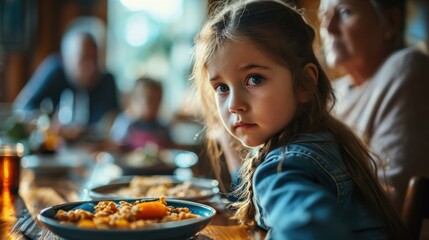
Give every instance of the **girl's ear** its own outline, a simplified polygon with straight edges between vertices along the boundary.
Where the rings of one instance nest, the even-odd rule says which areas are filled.
[[[309,63],[304,66],[304,72],[313,80],[314,84],[317,84],[318,76],[318,71],[317,66],[313,63]]]
[[[304,66],[304,71],[306,76],[316,85],[317,85],[318,77],[318,70],[316,65],[312,63],[309,63]],[[308,101],[310,99],[310,95],[306,89],[302,88],[301,87],[299,94],[299,98],[300,102],[304,103]]]

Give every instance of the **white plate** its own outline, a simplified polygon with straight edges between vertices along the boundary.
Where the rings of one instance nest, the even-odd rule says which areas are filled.
[[[180,179],[178,177],[169,175],[155,175],[155,177],[160,177],[169,179],[173,184],[180,184],[186,182],[191,182],[191,188],[196,190],[201,191],[201,194],[193,195],[187,195],[183,197],[173,196],[164,196],[167,198],[175,198],[185,200],[197,201],[198,200],[209,199],[216,195],[219,191],[218,185],[219,185],[218,181],[213,179],[201,178],[192,177],[186,180]],[[100,186],[90,189],[89,193],[89,197],[94,200],[111,199],[138,198],[143,196],[137,196],[133,195],[128,196],[119,194],[119,190],[128,187],[131,181],[134,176],[125,176],[118,179],[112,181],[106,185]],[[145,197],[159,197],[157,196],[144,196]]]

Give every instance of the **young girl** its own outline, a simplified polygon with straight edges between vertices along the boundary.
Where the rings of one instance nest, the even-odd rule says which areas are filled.
[[[397,214],[376,179],[371,159],[367,149],[349,129],[330,114],[334,99],[331,85],[315,56],[312,47],[315,32],[296,11],[279,1],[261,0],[257,1],[242,1],[226,6],[209,20],[196,39],[193,79],[202,104],[208,133],[220,130],[222,126],[250,152],[241,166],[241,183],[237,190],[241,201],[234,204],[237,209],[235,217],[243,223],[252,223],[256,221],[257,225],[268,230],[267,239],[403,239],[403,227]],[[215,156],[220,156],[213,141],[209,150]]]

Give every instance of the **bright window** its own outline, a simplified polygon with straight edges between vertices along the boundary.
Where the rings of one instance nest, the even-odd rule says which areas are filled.
[[[127,93],[133,86],[135,80],[144,74],[163,81],[164,95],[161,117],[168,118],[180,107],[189,89],[189,77],[191,69],[191,51],[195,35],[200,29],[207,15],[207,1],[197,0],[109,0],[108,5],[108,15],[107,64],[108,69],[115,75],[119,89],[123,93]]]

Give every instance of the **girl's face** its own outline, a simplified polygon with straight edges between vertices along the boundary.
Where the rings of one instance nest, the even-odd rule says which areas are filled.
[[[289,69],[279,64],[249,41],[232,42],[231,41],[224,44],[208,63],[207,65],[210,83],[215,93],[217,108],[223,123],[227,130],[244,145],[248,147],[253,147],[258,146],[266,142],[269,138],[283,130],[290,122],[293,118],[297,107],[297,101],[295,96],[292,76]]]
[[[322,37],[327,63],[332,67],[346,67],[364,66],[373,59],[379,59],[378,55],[382,53],[385,46],[386,22],[385,18],[379,14],[369,0],[321,0],[319,9],[320,29],[321,39]]]

